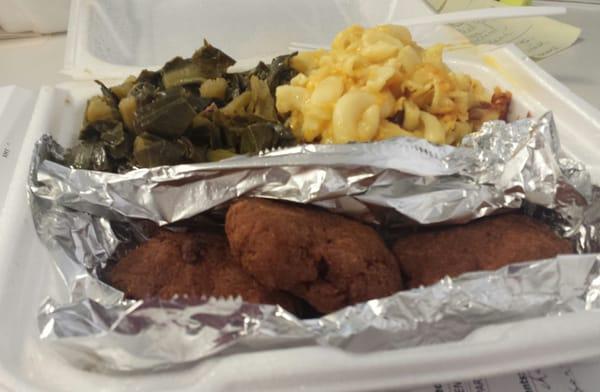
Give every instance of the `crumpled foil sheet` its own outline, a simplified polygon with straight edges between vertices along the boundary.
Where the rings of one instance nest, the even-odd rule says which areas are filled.
[[[32,159],[29,181],[30,206],[38,235],[50,250],[69,293],[67,303],[49,299],[41,306],[38,317],[41,338],[56,343],[71,361],[100,369],[131,370],[165,367],[201,359],[233,346],[242,350],[257,350],[294,345],[323,344],[357,352],[423,345],[462,339],[479,326],[599,307],[600,259],[593,255],[574,255],[505,267],[499,271],[470,273],[455,279],[447,278],[435,286],[409,291],[346,308],[318,319],[301,320],[277,306],[248,304],[238,299],[207,299],[193,303],[188,300],[124,301],[122,293],[98,280],[97,274],[121,242],[116,226],[137,230],[136,222],[144,220],[163,225],[187,219],[219,207],[242,195],[311,203],[393,229],[396,225],[464,222],[508,208],[522,208],[552,223],[561,235],[572,239],[579,252],[594,252],[600,249],[600,192],[592,187],[589,175],[581,164],[563,156],[550,112],[537,120],[527,119],[508,124],[500,121],[485,123],[480,132],[466,137],[461,147],[437,146],[420,139],[400,138],[376,143],[341,145],[307,145],[262,153],[255,157],[241,157],[215,163],[139,169],[121,175],[72,169],[55,163],[63,154],[62,148],[47,135],[37,142]]]

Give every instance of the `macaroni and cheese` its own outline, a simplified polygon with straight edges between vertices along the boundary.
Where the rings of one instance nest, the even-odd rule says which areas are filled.
[[[485,121],[505,117],[511,94],[496,90],[494,97],[484,89],[480,82],[466,75],[453,72],[442,62],[442,45],[424,49],[413,42],[410,32],[402,26],[386,25],[368,29],[354,25],[339,33],[335,38],[329,51],[322,50],[300,53],[292,59],[292,66],[300,73],[287,85],[279,86],[276,91],[276,106],[279,113],[289,113],[288,124],[298,140],[309,142],[333,143],[364,142],[400,136],[416,136],[441,144],[454,144]]]

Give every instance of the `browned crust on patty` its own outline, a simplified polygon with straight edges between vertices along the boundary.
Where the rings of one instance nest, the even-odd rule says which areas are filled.
[[[318,311],[326,313],[360,302],[393,294],[402,288],[400,272],[396,260],[374,229],[366,225],[345,217],[309,207],[262,199],[243,199],[233,204],[227,214],[225,227],[232,252],[246,270],[261,283],[270,288],[288,291],[304,299]]]
[[[288,294],[275,290],[266,288],[244,271],[231,255],[227,241],[223,235],[194,232],[190,233],[162,230],[154,237],[130,251],[105,273],[105,278],[108,283],[125,293],[127,297],[137,299],[156,297],[170,299],[177,295],[192,298],[199,298],[203,296],[227,297],[240,295],[247,302],[258,303],[278,304],[295,313],[300,307],[299,301]]]
[[[513,263],[554,257],[558,254],[573,253],[573,248],[571,242],[558,237],[549,226],[528,216],[517,214],[507,214],[480,219],[467,224],[431,229],[406,235],[396,241],[393,247],[393,251],[405,276],[407,285],[411,288],[435,283],[446,276],[454,277],[466,272],[482,270],[494,270]]]

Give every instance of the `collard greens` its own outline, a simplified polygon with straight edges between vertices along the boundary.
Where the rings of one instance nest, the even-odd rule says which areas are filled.
[[[239,154],[253,154],[265,149],[292,145],[296,142],[290,130],[284,125],[275,108],[274,92],[277,86],[288,83],[295,74],[289,63],[294,54],[277,57],[269,64],[261,62],[252,70],[228,74],[227,69],[236,63],[233,59],[205,41],[204,46],[195,52],[191,58],[174,58],[157,71],[144,70],[136,77],[130,76],[122,84],[110,88],[99,82],[101,94],[89,99],[78,144],[67,151],[63,163],[79,169],[120,172],[137,167],[149,167],[219,160]]]

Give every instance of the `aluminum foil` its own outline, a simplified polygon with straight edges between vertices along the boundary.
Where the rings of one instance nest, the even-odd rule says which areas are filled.
[[[132,370],[170,366],[203,358],[231,347],[242,350],[257,350],[290,345],[325,344],[352,351],[363,352],[458,340],[483,325],[598,307],[599,261],[595,255],[577,255],[510,266],[495,272],[481,272],[444,280],[436,285],[349,307],[318,319],[300,320],[277,306],[248,304],[238,299],[206,299],[192,303],[183,300],[163,301],[125,301],[121,292],[101,282],[96,275],[123,239],[121,231],[144,237],[138,223],[150,221],[160,225],[182,221],[223,206],[242,195],[311,203],[373,223],[388,226],[464,222],[508,208],[521,208],[552,223],[562,235],[572,239],[579,253],[600,250],[600,192],[595,191],[582,164],[561,155],[559,139],[550,113],[537,120],[527,119],[508,124],[499,121],[486,123],[478,133],[465,138],[461,147],[437,146],[420,139],[400,138],[376,143],[343,145],[306,145],[213,163],[141,169],[122,174],[102,173],[68,168],[53,162],[62,156],[62,148],[46,135],[36,145],[30,170],[29,193],[33,218],[40,238],[49,246],[69,294],[68,302],[49,299],[41,306],[38,319],[42,338],[56,343],[74,363],[103,369]]]

